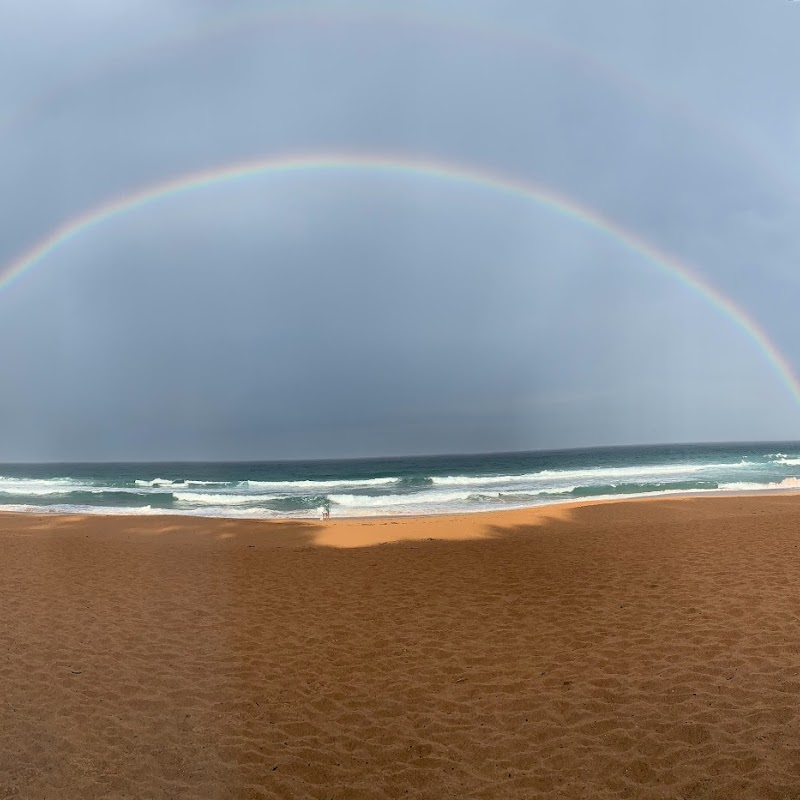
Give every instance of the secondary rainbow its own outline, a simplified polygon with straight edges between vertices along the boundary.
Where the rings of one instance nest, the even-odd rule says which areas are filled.
[[[586,77],[603,82],[645,105],[651,105],[703,132],[713,140],[728,143],[751,162],[759,176],[766,177],[788,194],[793,205],[797,203],[797,186],[786,178],[785,172],[766,156],[763,150],[732,127],[722,125],[713,117],[702,113],[685,101],[643,81],[640,76],[621,70],[595,54],[571,45],[552,36],[505,28],[479,17],[450,16],[406,9],[380,9],[351,2],[344,6],[307,8],[269,8],[253,7],[224,14],[210,21],[155,40],[132,51],[123,51],[52,87],[15,112],[0,120],[0,135],[33,119],[61,96],[111,71],[135,67],[194,46],[209,46],[214,39],[259,29],[284,28],[293,25],[320,29],[355,28],[363,26],[394,31],[400,29],[436,32],[470,38],[477,42],[484,42],[503,50],[517,49],[523,54],[530,49],[556,57],[560,66],[579,69]]]
[[[800,406],[800,384],[790,364],[756,321],[731,299],[694,272],[690,267],[598,211],[543,186],[471,165],[403,156],[379,154],[327,154],[311,153],[259,159],[228,164],[177,176],[139,189],[106,202],[62,223],[39,242],[0,269],[0,289],[73,239],[114,218],[159,201],[185,193],[234,181],[293,172],[373,172],[442,180],[475,186],[528,200],[602,232],[642,256],[655,267],[668,274],[699,295],[748,335],[774,369]]]

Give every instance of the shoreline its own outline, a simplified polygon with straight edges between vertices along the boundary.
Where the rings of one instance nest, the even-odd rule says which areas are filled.
[[[404,521],[474,517],[484,515],[515,515],[527,512],[542,512],[548,509],[576,508],[617,503],[642,503],[660,501],[712,498],[785,497],[800,496],[800,490],[793,487],[788,489],[738,490],[727,491],[713,490],[681,491],[649,494],[622,495],[618,497],[580,498],[552,502],[529,506],[516,506],[511,508],[480,509],[465,511],[423,514],[394,515],[390,514],[350,516],[335,515],[322,522],[318,516],[298,517],[273,517],[206,515],[159,510],[142,513],[116,513],[105,510],[95,512],[77,511],[43,511],[39,510],[21,511],[7,511],[0,508],[0,518],[11,516],[53,518],[61,517],[125,519],[157,519],[161,518],[173,520],[226,521],[261,524],[266,523],[317,523],[330,524],[339,521],[348,523],[367,522],[374,520],[389,520]]]

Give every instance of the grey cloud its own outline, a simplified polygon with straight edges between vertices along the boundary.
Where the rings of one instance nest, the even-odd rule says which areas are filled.
[[[800,435],[799,410],[762,351],[720,310],[623,244],[561,213],[491,190],[396,175],[299,173],[192,192],[116,218],[66,244],[0,293],[0,335],[6,387],[0,400],[0,459],[258,458],[517,449],[645,441],[790,438]],[[3,74],[17,76],[0,104],[0,261],[7,262],[66,219],[139,187],[187,172],[256,157],[302,151],[388,152],[464,162],[553,188],[606,215],[693,268],[757,319],[792,363],[800,361],[795,314],[798,192],[791,175],[773,176],[761,165],[780,162],[789,143],[768,147],[777,129],[794,127],[791,11],[752,4],[624,3],[569,3],[417,4],[413,13],[438,15],[435,24],[381,25],[379,12],[361,20],[352,8],[325,3],[326,23],[228,24],[253,7],[171,2],[120,6],[118,17],[85,3],[71,19],[53,6],[60,30],[40,36],[42,4],[35,11],[0,6]],[[469,25],[442,24],[448,15]]]

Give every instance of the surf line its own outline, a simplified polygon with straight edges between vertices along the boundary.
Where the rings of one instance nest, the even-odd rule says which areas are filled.
[[[148,185],[89,209],[63,222],[37,243],[0,269],[0,290],[70,241],[117,217],[171,197],[244,179],[291,173],[364,172],[432,179],[473,186],[526,200],[583,224],[617,241],[700,296],[747,335],[756,346],[800,407],[800,384],[790,364],[759,324],[740,306],[682,262],[598,211],[543,186],[476,166],[402,155],[309,153],[271,157],[227,164],[184,174]]]

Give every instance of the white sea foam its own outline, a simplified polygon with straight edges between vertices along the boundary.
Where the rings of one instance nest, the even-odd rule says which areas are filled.
[[[656,497],[661,497],[671,495],[678,495],[701,494],[716,491],[712,489],[695,488],[691,489],[673,489],[643,492],[637,492],[625,494],[613,494],[595,495],[583,497],[571,497],[557,498],[542,504],[551,505],[555,505],[567,502],[589,503],[593,503],[597,501],[608,500],[614,501],[623,500],[633,500],[641,498]]]
[[[578,487],[574,485],[550,487],[536,489],[512,489],[500,490],[496,492],[481,492],[481,496],[495,496],[499,497],[516,496],[525,497],[538,496],[557,493],[562,494],[568,493],[573,491]]]
[[[39,514],[104,515],[140,515],[152,514],[156,515],[174,513],[168,510],[147,506],[125,507],[113,507],[67,504],[57,504],[45,506],[24,504],[2,505],[3,512],[31,512]]]
[[[440,486],[486,486],[535,481],[546,474],[545,473],[529,473],[520,475],[464,476],[435,476],[431,478],[433,485]],[[558,473],[551,473],[555,475]]]
[[[330,502],[340,506],[352,508],[375,508],[401,506],[409,506],[451,503],[457,501],[466,501],[471,497],[471,493],[467,492],[425,491],[406,494],[367,496],[369,495],[335,494],[328,495]]]
[[[101,495],[106,493],[139,495],[148,494],[137,489],[76,483],[72,485],[60,485],[49,487],[42,487],[39,482],[27,482],[21,481],[15,484],[8,482],[0,483],[0,495],[17,496],[21,495],[30,496],[62,496],[77,493]]]
[[[320,493],[332,488],[367,488],[375,486],[386,486],[399,483],[400,479],[395,477],[385,477],[383,478],[342,480],[309,480],[287,481],[264,481],[250,480],[242,481],[238,486],[259,489],[269,489],[282,492],[310,491],[314,493]]]
[[[212,505],[243,505],[269,501],[276,499],[276,495],[270,494],[264,494],[260,495],[252,494],[215,494],[180,492],[173,492],[173,497],[177,500],[183,502]]]
[[[35,493],[36,490],[51,491],[75,491],[92,485],[80,480],[65,478],[43,479],[8,477],[0,477],[0,490],[11,491],[22,493]]]
[[[781,464],[795,466],[800,466],[800,458],[781,457],[776,459],[776,462]]]
[[[738,482],[724,483],[720,484],[720,490],[735,491],[758,491],[790,489],[800,489],[800,478],[794,477],[789,477],[777,482],[762,483],[756,482]]]
[[[44,488],[22,485],[13,487],[3,484],[0,487],[0,495],[19,496],[19,495],[36,496],[59,496],[69,494],[75,491],[89,491],[89,489],[61,488]]]
[[[158,478],[151,480],[142,480],[138,479],[133,482],[137,487],[157,489],[161,488],[168,489],[190,489],[193,487],[206,487],[210,486],[221,487],[227,487],[235,485],[229,482],[215,481],[186,480],[174,481],[167,479]]]
[[[89,515],[126,516],[150,515],[179,516],[191,516],[207,518],[253,518],[257,519],[304,518],[316,516],[316,511],[311,515],[308,511],[294,512],[278,512],[262,508],[233,508],[221,506],[198,509],[169,509],[147,506],[126,507],[122,506],[102,506],[59,504],[44,506],[25,504],[11,504],[0,507],[3,512],[18,513]]]
[[[521,483],[553,483],[560,480],[573,482],[582,479],[587,479],[596,483],[610,482],[619,478],[639,478],[643,480],[659,476],[693,475],[703,471],[746,467],[754,465],[750,461],[742,461],[726,464],[696,464],[650,465],[611,468],[597,467],[582,469],[546,470],[516,475],[462,476],[444,476],[432,478],[433,484],[439,486],[484,486]]]
[[[16,478],[0,478],[0,493],[12,495],[44,496],[51,495],[62,495],[74,492],[89,492],[96,493],[104,491],[116,491],[108,487],[104,487],[78,480],[68,479],[38,479]]]

